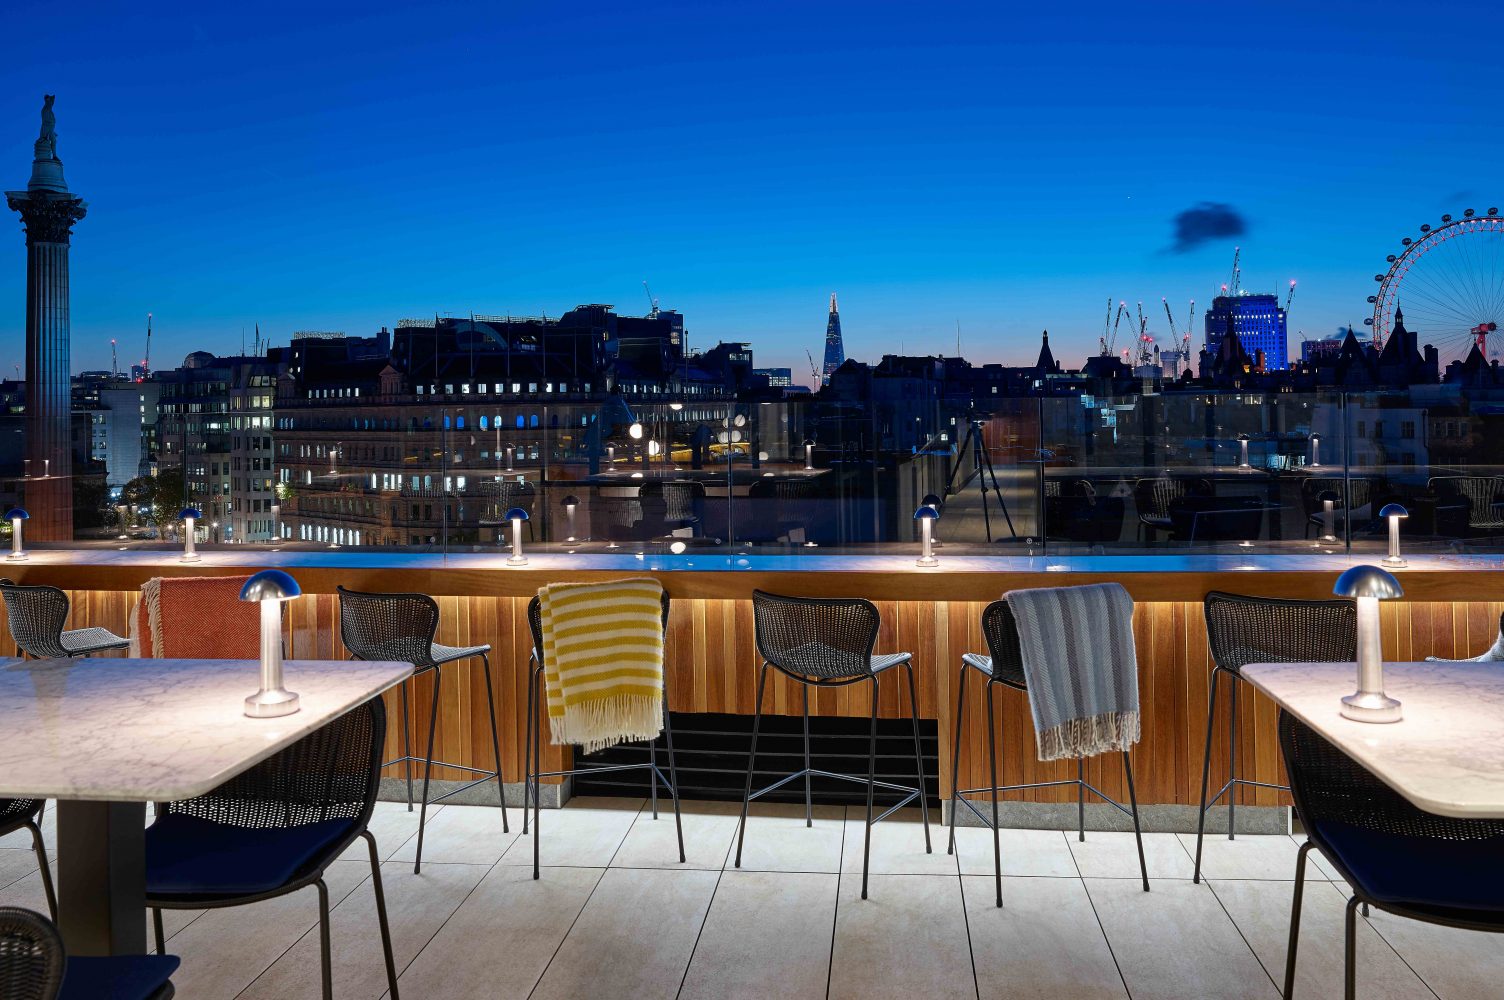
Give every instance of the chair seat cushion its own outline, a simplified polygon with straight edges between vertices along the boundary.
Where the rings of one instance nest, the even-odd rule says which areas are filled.
[[[1456,910],[1493,911],[1504,924],[1504,868],[1498,861],[1504,854],[1504,835],[1465,841],[1379,832],[1336,821],[1324,821],[1318,828],[1319,837],[1338,855],[1334,860],[1350,872],[1359,887],[1376,901],[1435,911]]]
[[[168,981],[181,962],[177,956],[141,955],[112,957],[71,957],[67,959],[64,980],[57,1000],[143,1000],[154,995]]]
[[[90,627],[62,632],[60,639],[61,645],[72,654],[129,647],[129,640],[100,627]]]
[[[148,897],[175,896],[199,896],[220,898],[269,892],[281,887],[318,865],[358,827],[353,819],[334,819],[284,828],[252,828],[235,826],[184,814],[170,814],[154,822],[146,831],[146,888]]]

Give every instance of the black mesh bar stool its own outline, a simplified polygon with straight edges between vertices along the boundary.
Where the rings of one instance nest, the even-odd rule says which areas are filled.
[[[5,603],[10,631],[16,644],[18,658],[23,652],[37,659],[68,658],[104,651],[129,648],[129,640],[100,627],[64,630],[70,609],[70,602],[65,592],[55,587],[17,584],[9,580],[0,580],[0,591]]]
[[[337,587],[340,602],[342,642],[353,658],[362,660],[408,662],[414,665],[414,676],[431,671],[434,679],[426,751],[422,758],[411,755],[409,717],[409,681],[401,685],[402,755],[383,764],[383,768],[401,763],[405,768],[408,811],[413,808],[413,761],[421,761],[424,765],[417,846],[414,873],[420,872],[427,806],[495,777],[498,785],[504,832],[509,830],[500,757],[498,727],[489,662],[489,644],[453,648],[434,642],[440,620],[437,603],[427,595],[412,593],[367,593]],[[476,657],[482,659],[495,765],[495,771],[433,760],[433,747],[442,681],[442,665]],[[481,775],[430,800],[429,789],[431,769],[437,765]]]
[[[536,772],[541,765],[541,731],[544,723],[537,717],[546,707],[546,698],[542,691],[544,669],[541,601],[535,596],[529,604],[527,613],[533,644],[530,655],[525,766],[524,834],[528,834],[527,793],[532,792],[533,876],[536,881],[540,876],[540,847],[539,822],[541,818],[541,777],[561,777],[584,773],[646,769],[650,771],[649,780],[653,820],[658,820],[658,785],[661,781],[673,799],[680,863],[686,862],[668,695],[666,669],[663,696],[663,735],[669,773],[666,777],[658,763],[658,740],[645,741],[644,747],[648,752],[648,759],[639,763],[608,765],[586,762],[583,766],[551,772]],[[662,625],[666,635],[670,606],[670,596],[665,592],[662,596]]]
[[[735,864],[739,869],[750,802],[803,776],[804,780],[807,827],[812,825],[811,776],[862,783],[867,788],[863,864],[862,899],[868,896],[868,866],[872,826],[917,799],[923,820],[927,853],[932,853],[911,653],[874,654],[881,616],[873,603],[863,599],[824,599],[780,596],[754,589],[753,596],[756,647],[762,659],[742,810],[738,831]],[[870,683],[871,701],[868,775],[864,778],[814,769],[810,765],[808,694],[810,687],[838,687],[861,682]],[[753,783],[764,690],[769,666],[801,684],[804,725],[804,768],[754,792]],[[918,786],[911,787],[876,780],[878,677],[888,669],[902,665],[907,672]],[[873,807],[875,788],[904,793],[897,802],[874,819]]]
[[[982,613],[982,629],[989,651],[988,655],[964,653],[958,679],[957,710],[953,736],[952,788],[948,853],[955,851],[955,826],[958,806],[964,806],[993,831],[995,871],[996,905],[1002,907],[1000,828],[997,796],[1001,792],[1070,785],[1077,789],[1078,839],[1085,842],[1084,805],[1088,791],[1131,818],[1139,857],[1143,890],[1150,892],[1130,756],[1126,750],[1122,755],[1129,800],[1126,807],[1084,779],[1084,758],[1077,758],[1077,777],[1068,779],[1001,786],[997,784],[997,759],[994,690],[999,685],[1028,694],[1017,627],[1011,608],[1005,600],[997,600],[987,606]],[[984,692],[986,698],[989,766],[989,786],[968,789],[959,789],[959,762],[968,671],[976,671],[986,678]],[[991,821],[966,796],[984,793],[991,795]]]
[[[0,837],[22,829],[28,830],[31,836],[34,852],[39,863],[40,875],[50,914],[53,919],[57,919],[57,903],[40,825],[45,799],[0,799]]]
[[[1205,617],[1214,665],[1211,678],[1193,880],[1199,883],[1206,813],[1224,794],[1228,796],[1228,840],[1235,839],[1236,788],[1241,785],[1287,791],[1287,786],[1244,779],[1238,773],[1239,720],[1238,715],[1239,690],[1244,679],[1240,671],[1247,664],[1266,662],[1343,662],[1356,660],[1356,609],[1350,600],[1292,600],[1252,597],[1213,591],[1204,600]],[[1230,697],[1228,778],[1223,786],[1208,799],[1212,739],[1215,723],[1219,674],[1229,677]]]

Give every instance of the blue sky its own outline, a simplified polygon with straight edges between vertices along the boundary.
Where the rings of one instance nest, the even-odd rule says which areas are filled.
[[[1476,39],[1497,38],[1504,16],[1488,5],[1312,4],[562,4],[388,5],[378,1],[349,5],[12,4],[6,22],[16,30],[0,68],[0,183],[25,186],[43,91],[57,93],[59,148],[70,185],[90,202],[71,252],[74,368],[109,367],[109,338],[121,339],[122,365],[139,356],[147,311],[155,313],[154,362],[166,368],[194,348],[234,352],[256,324],[277,343],[300,328],[362,332],[433,312],[548,314],[591,300],[645,312],[644,278],[664,305],[685,312],[693,346],[749,339],[761,364],[804,367],[805,348],[820,358],[829,292],[839,292],[849,356],[875,361],[884,351],[953,352],[959,321],[963,353],[975,362],[1032,360],[1042,328],[1070,364],[1095,347],[1108,297],[1145,302],[1153,331],[1167,337],[1160,298],[1202,309],[1229,273],[1234,243],[1243,246],[1244,287],[1273,291],[1299,279],[1290,326],[1316,336],[1363,317],[1385,255],[1439,214],[1504,203],[1498,61]],[[0,248],[0,362],[10,375],[22,354],[24,244],[16,221]],[[1202,202],[1226,203],[1246,220],[1247,232],[1170,253],[1175,215]]]

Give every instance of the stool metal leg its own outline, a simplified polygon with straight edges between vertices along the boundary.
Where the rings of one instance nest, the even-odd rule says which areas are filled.
[[[929,825],[925,778],[917,712],[917,697],[912,664],[905,663],[909,689],[911,709],[911,720],[914,742],[916,766],[918,801],[923,822],[927,853],[933,853]]]
[[[25,824],[31,834],[34,853],[38,861],[40,876],[50,915],[55,923],[58,918],[57,901],[42,834],[39,825],[35,822],[28,820]]]
[[[870,857],[870,846],[875,785],[875,765],[877,753],[877,716],[878,688],[876,676],[871,679],[871,702],[869,752],[869,761],[864,836],[863,876],[861,898],[865,900],[868,896],[868,872]]]
[[[529,665],[528,682],[527,706],[525,724],[524,757],[524,771],[523,834],[527,835],[529,828],[530,799],[536,762],[532,759],[533,733],[536,722],[535,687],[535,670]]]
[[[488,711],[492,736],[494,760],[500,805],[502,812],[504,833],[510,832],[507,816],[504,781],[499,746],[499,734],[488,655],[482,653],[481,657],[485,674]]]
[[[987,704],[987,722],[992,815],[992,827],[994,846],[996,901],[997,907],[1002,908],[1002,895],[998,798],[997,760],[994,683],[989,680],[985,688]]]
[[[1237,763],[1239,728],[1239,693],[1240,683],[1235,675],[1230,685],[1230,736],[1228,806],[1228,840],[1235,840],[1235,815],[1237,792],[1237,787],[1234,781],[1237,775]]]
[[[658,754],[657,737],[654,737],[647,745],[649,760],[650,797],[652,818],[656,821],[659,817],[658,810]]]
[[[1300,846],[1297,858],[1296,874],[1292,906],[1283,993],[1284,1000],[1291,1000],[1294,994],[1294,982],[1304,884],[1308,854],[1314,845],[1308,841]]]
[[[1200,797],[1193,882],[1200,883],[1202,850],[1205,829],[1205,818],[1208,807],[1207,802],[1211,748],[1215,722],[1215,708],[1217,700],[1217,688],[1220,670],[1214,668],[1211,674],[1211,686],[1210,691]]]
[[[1078,810],[1078,841],[1085,843],[1084,818],[1084,798],[1085,792],[1084,769],[1084,758],[1077,758],[1077,783]]]
[[[1123,760],[1136,843],[1140,864],[1144,892],[1149,892],[1150,888],[1147,871],[1134,783],[1129,752],[1125,750],[1123,754]]]
[[[434,680],[428,737],[425,758],[425,768],[420,809],[420,817],[414,869],[414,874],[419,874],[421,870],[421,860],[432,766],[433,746],[436,730],[437,711],[440,699],[442,672],[440,667],[433,668]]]
[[[1348,902],[1346,907],[1345,928],[1344,987],[1344,1000],[1356,1000],[1355,975],[1356,929],[1356,912],[1359,901],[1354,895]]]
[[[329,918],[329,894],[324,879],[320,878],[314,882],[318,892],[319,909],[321,972],[322,996],[323,1000],[333,1000],[332,974],[331,937]]]
[[[676,833],[678,841],[680,864],[687,861],[684,844],[680,803],[681,798],[677,776],[674,752],[672,728],[666,693],[663,702],[664,730],[670,777],[671,791],[675,814]],[[654,773],[653,778],[656,783],[657,777]]]
[[[533,877],[535,881],[540,878],[541,834],[540,826],[541,820],[541,777],[537,777],[541,770],[541,729],[543,723],[541,719],[534,723],[532,734],[532,754],[535,771],[533,783]],[[538,689],[542,672],[541,667],[533,672],[531,684],[533,688],[532,700],[539,711],[543,709],[543,694]]]
[[[956,815],[959,802],[959,766],[960,746],[964,731],[964,712],[967,668],[963,662],[958,677],[957,709],[952,729],[953,739],[952,792],[950,799],[949,834],[947,853],[952,855],[955,850],[955,837]]]
[[[806,828],[812,827],[812,811],[810,733],[808,685],[800,684],[803,712],[803,733],[805,802],[806,806]]]
[[[405,681],[400,686],[400,694],[402,725],[402,753],[404,761],[407,801],[407,808],[410,813],[413,809],[413,771],[410,741],[409,704],[409,681]]]
[[[360,835],[368,842],[368,850],[372,871],[373,886],[380,934],[383,947],[383,954],[389,985],[388,997],[392,1000],[399,1000],[399,988],[393,955],[390,930],[380,869],[380,861],[374,836],[367,830]]]
[[[737,839],[737,848],[734,866],[740,869],[746,825],[747,827],[749,806],[752,790],[755,761],[764,691],[768,667],[765,662],[760,670],[758,687],[755,705],[754,724],[749,752],[746,782],[742,805],[742,810]]]

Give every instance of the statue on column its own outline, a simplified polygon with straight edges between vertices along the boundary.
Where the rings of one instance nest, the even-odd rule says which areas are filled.
[[[35,145],[35,158],[57,159],[56,150],[56,134],[55,129],[56,119],[53,107],[56,95],[44,95],[44,103],[41,113],[41,131]]]

